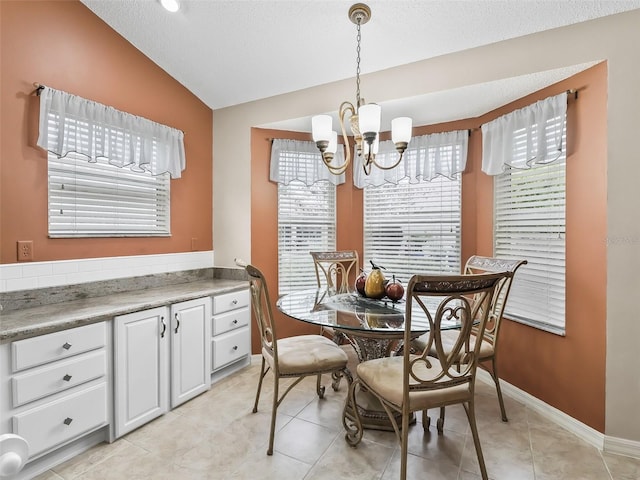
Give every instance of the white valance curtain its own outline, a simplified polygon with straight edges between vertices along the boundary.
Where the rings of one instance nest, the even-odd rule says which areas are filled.
[[[410,183],[429,182],[439,175],[453,180],[465,169],[467,158],[469,131],[465,130],[454,131],[420,136],[412,138],[400,164],[393,169],[385,170],[373,166],[370,175],[365,175],[362,166],[362,158],[356,156],[353,168],[353,180],[356,187],[361,189],[370,186],[380,186],[387,183],[398,184],[401,179],[408,178]],[[382,141],[379,145],[376,161],[382,165],[391,165],[398,159],[398,153],[392,141]]]
[[[566,112],[567,108],[567,92],[539,101],[533,104],[500,117],[481,126],[483,143],[482,171],[489,175],[499,175],[509,168],[528,169],[537,164],[547,164],[559,159],[564,148],[563,139]]]
[[[270,181],[287,185],[292,181],[297,180],[309,186],[319,181],[327,181],[335,185],[345,183],[345,173],[337,176],[332,174],[324,164],[319,151],[314,142],[285,139],[273,139],[272,144],[270,170]],[[336,165],[344,164],[344,157],[343,148],[338,148],[332,163]]]
[[[60,157],[64,157],[69,151],[86,155],[93,164],[98,157],[108,158],[109,163],[119,167],[130,166],[132,171],[150,171],[153,176],[168,172],[172,178],[180,178],[182,172],[185,168],[185,155],[182,131],[159,124],[147,119],[117,110],[115,108],[44,86],[40,94],[40,114],[38,146]]]

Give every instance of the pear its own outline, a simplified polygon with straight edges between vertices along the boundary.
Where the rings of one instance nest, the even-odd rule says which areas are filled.
[[[385,295],[385,279],[383,274],[381,270],[382,267],[378,266],[371,261],[372,271],[368,275],[365,282],[365,288],[364,288],[366,297],[377,299],[382,299]]]

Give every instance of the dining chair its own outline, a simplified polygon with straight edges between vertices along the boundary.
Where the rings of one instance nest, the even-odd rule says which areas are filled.
[[[336,290],[336,293],[343,293],[348,292],[350,286],[358,274],[359,268],[359,257],[357,251],[353,250],[345,250],[341,251],[317,252],[309,252],[313,259],[318,287],[328,287]]]
[[[495,385],[500,408],[502,421],[507,422],[508,420],[501,390],[498,372],[498,341],[504,311],[515,274],[520,266],[527,264],[527,260],[510,260],[474,255],[469,258],[465,265],[464,274],[478,274],[504,271],[510,273],[500,283],[491,301],[489,315],[486,327],[482,336],[478,337],[476,329],[473,329],[471,341],[475,343],[476,338],[482,338],[479,354],[479,363],[491,362],[491,369],[488,369]],[[451,350],[456,337],[454,332],[443,332],[443,343],[445,355]],[[414,348],[421,349],[425,348],[423,339],[419,338],[413,344]],[[443,429],[444,411],[438,421],[438,428]],[[439,354],[432,348],[429,355],[436,356]]]
[[[341,251],[310,252],[314,263],[317,284],[319,288],[325,287],[335,290],[336,293],[347,293],[358,275],[359,269],[359,258],[357,250],[343,250]],[[343,344],[343,338],[341,334],[330,327],[321,327],[321,334],[326,334],[332,338],[336,344]]]
[[[257,412],[263,379],[270,369],[273,373],[274,385],[269,442],[267,455],[273,455],[274,436],[277,408],[291,389],[308,376],[317,376],[316,390],[319,397],[324,398],[325,388],[321,383],[322,375],[329,372],[332,376],[334,390],[337,390],[342,376],[346,376],[350,384],[352,379],[347,366],[348,357],[346,353],[332,341],[321,335],[302,335],[285,338],[277,338],[277,325],[274,321],[271,303],[267,285],[262,272],[254,266],[246,265],[252,299],[252,304],[261,339],[262,364],[253,412]],[[281,378],[297,378],[288,387],[279,397],[279,384]]]
[[[487,474],[475,419],[474,390],[480,343],[472,344],[470,340],[473,328],[482,336],[489,316],[489,306],[498,285],[510,273],[502,272],[489,274],[471,275],[433,276],[414,275],[409,282],[406,294],[406,310],[404,330],[404,344],[409,345],[412,337],[411,330],[412,318],[416,315],[427,319],[430,327],[425,350],[419,355],[413,354],[409,348],[403,349],[402,355],[387,357],[366,361],[357,365],[357,375],[350,387],[343,415],[343,424],[346,430],[345,439],[352,446],[356,446],[362,438],[363,430],[357,403],[357,392],[363,389],[378,399],[388,416],[401,445],[401,480],[405,480],[407,472],[407,450],[409,421],[414,412],[423,411],[423,427],[426,432],[430,423],[426,410],[456,404],[462,404],[468,419],[482,476],[486,480]],[[460,330],[453,330],[457,337],[448,355],[444,353],[442,321],[459,320]],[[432,348],[439,353],[438,358],[428,355]],[[398,425],[394,412],[401,414],[401,425]]]

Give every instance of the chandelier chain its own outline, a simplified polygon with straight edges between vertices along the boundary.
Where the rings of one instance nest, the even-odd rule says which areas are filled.
[[[360,45],[361,41],[361,24],[359,19],[357,26],[357,58],[356,81],[357,88],[356,93],[356,111],[360,107],[361,103],[360,94],[360,53],[361,49]]]

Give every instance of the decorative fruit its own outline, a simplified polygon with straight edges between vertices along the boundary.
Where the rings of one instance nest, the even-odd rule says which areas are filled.
[[[370,298],[377,299],[383,298],[385,295],[385,279],[383,274],[381,270],[382,267],[375,265],[371,260],[372,270],[367,277],[365,283],[365,295]]]
[[[367,277],[367,275],[362,269],[361,272],[355,281],[355,287],[359,294],[363,296],[365,295],[365,285]]]
[[[387,284],[385,289],[387,297],[394,302],[398,301],[403,298],[404,292],[404,288],[400,282],[396,280],[395,275],[392,276],[392,281]]]

